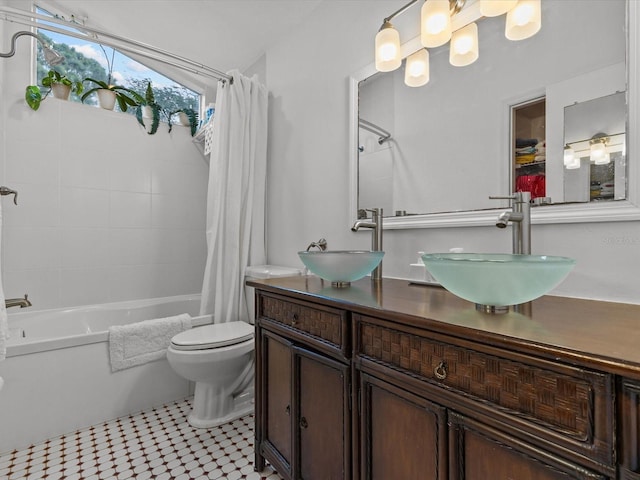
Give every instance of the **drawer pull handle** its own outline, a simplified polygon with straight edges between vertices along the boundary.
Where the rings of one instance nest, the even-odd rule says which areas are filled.
[[[308,425],[307,421],[305,417],[301,417],[300,423],[300,427],[304,429],[305,429],[309,426]]]
[[[447,376],[446,365],[442,360],[435,368],[434,370],[434,374],[437,379],[442,380],[446,379]]]
[[[285,413],[288,415],[290,415],[290,407],[288,404],[285,409]]]
[[[299,319],[299,317],[297,313],[293,313],[291,317],[292,319],[292,325],[296,325]]]

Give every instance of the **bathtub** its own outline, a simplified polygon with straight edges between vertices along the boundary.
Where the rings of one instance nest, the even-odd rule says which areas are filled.
[[[185,313],[191,314],[193,327],[211,323],[211,315],[198,316],[201,295],[183,295],[172,297],[112,303],[51,310],[9,312],[9,339],[7,343],[7,359],[0,363],[0,376],[6,381],[0,393],[0,454],[82,428],[183,398],[192,393],[191,383],[175,374],[165,359],[112,373],[109,362],[108,327]]]

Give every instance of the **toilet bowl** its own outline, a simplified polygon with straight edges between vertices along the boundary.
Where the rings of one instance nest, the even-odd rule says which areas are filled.
[[[195,383],[193,406],[187,420],[192,426],[200,428],[209,428],[229,422],[253,411],[254,345],[254,326],[241,320],[227,323],[205,325],[182,332],[173,337],[167,352],[167,359],[176,373]],[[266,265],[248,267],[245,275],[257,278],[268,278],[289,276],[302,274],[299,269]],[[245,287],[250,322],[254,322],[254,288]]]
[[[253,396],[247,391],[253,385],[254,371],[254,349],[253,326],[243,321],[206,325],[182,332],[173,337],[167,352],[167,358],[174,371],[183,377],[195,383],[193,406],[187,421],[193,426],[199,428],[209,428],[229,422],[253,411]]]

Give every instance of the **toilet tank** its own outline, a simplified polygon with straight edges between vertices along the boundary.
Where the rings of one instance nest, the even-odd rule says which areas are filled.
[[[267,265],[260,265],[258,266],[248,266],[245,271],[245,277],[251,277],[260,279],[264,279],[280,277],[297,276],[302,274],[302,269],[283,266]],[[245,285],[245,294],[249,311],[250,323],[253,324],[255,320],[255,301],[254,288]]]

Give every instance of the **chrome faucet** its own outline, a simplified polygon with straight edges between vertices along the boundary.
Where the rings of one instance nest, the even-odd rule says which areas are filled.
[[[327,243],[326,239],[322,238],[315,242],[311,242],[305,251],[309,252],[311,248],[317,248],[321,251],[325,251],[327,248]]]
[[[513,253],[531,255],[531,230],[530,207],[531,196],[530,192],[516,192],[510,196],[490,196],[489,199],[508,199],[512,200],[512,210],[500,213],[496,222],[497,228],[506,228],[510,221],[512,224],[512,233]]]
[[[357,220],[350,229],[355,232],[362,228],[368,228],[372,229],[372,236],[371,251],[382,251],[383,247],[383,228],[382,224],[383,210],[382,208],[375,208],[366,210],[372,212],[372,216],[371,221],[367,220]],[[382,262],[372,271],[371,278],[372,281],[378,281],[382,279]]]
[[[20,308],[24,308],[32,306],[31,302],[28,300],[28,296],[26,293],[23,298],[6,299],[5,302],[5,307],[8,308],[15,307],[19,306]]]

